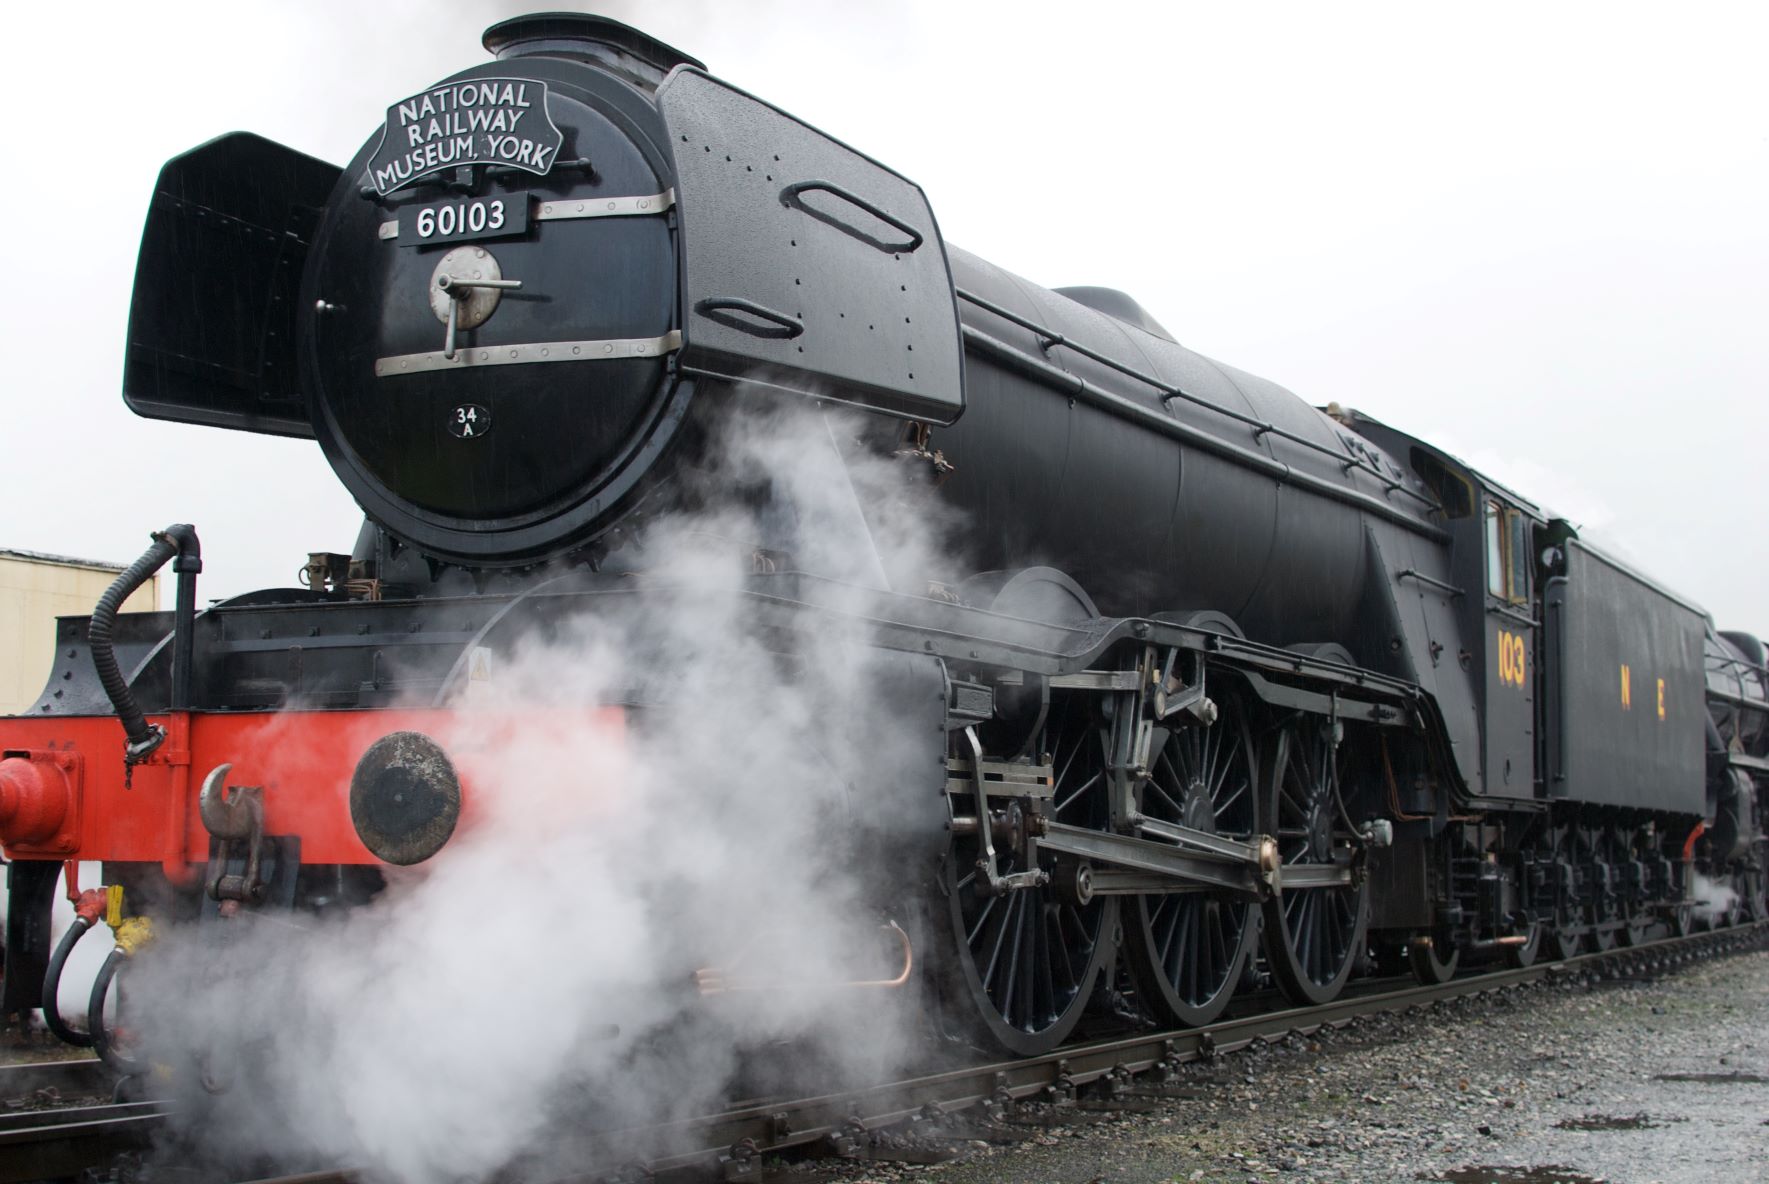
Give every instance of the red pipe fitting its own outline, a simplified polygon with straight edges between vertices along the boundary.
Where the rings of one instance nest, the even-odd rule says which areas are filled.
[[[1683,846],[1683,861],[1688,862],[1693,859],[1696,843],[1705,832],[1707,825],[1705,820],[1698,823],[1690,833]]]
[[[71,812],[73,794],[67,771],[54,754],[33,752],[22,756],[11,756],[0,761],[0,841],[10,846],[40,846],[58,840],[67,841],[60,833]]]
[[[108,894],[103,887],[83,890],[74,904],[74,912],[76,916],[85,920],[89,926],[95,926],[105,915],[108,905]]]

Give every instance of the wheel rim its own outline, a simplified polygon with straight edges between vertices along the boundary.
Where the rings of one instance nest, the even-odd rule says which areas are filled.
[[[1454,933],[1443,927],[1437,927],[1424,934],[1430,941],[1415,941],[1408,946],[1410,968],[1415,978],[1423,985],[1435,985],[1448,981],[1455,973],[1459,965],[1460,951],[1456,945]]]
[[[1765,911],[1764,878],[1753,869],[1745,868],[1734,873],[1732,880],[1735,903],[1730,911],[1733,915],[1730,923],[1735,924],[1762,921]]]
[[[1547,854],[1548,859],[1554,870],[1553,916],[1546,939],[1547,950],[1553,960],[1563,961],[1577,956],[1583,944],[1582,935],[1570,932],[1579,922],[1577,865],[1568,832],[1563,828],[1557,828]],[[1562,864],[1571,867],[1574,873],[1574,885],[1570,897],[1563,889],[1564,878],[1561,873]]]
[[[1629,886],[1618,894],[1618,911],[1624,927],[1617,931],[1617,938],[1624,947],[1640,946],[1646,939],[1651,919],[1641,898],[1646,885]],[[1606,857],[1613,868],[1631,868],[1636,861],[1635,835],[1611,830],[1606,834],[1607,846]]]
[[[1289,997],[1300,1004],[1320,1004],[1335,998],[1349,978],[1367,921],[1365,905],[1367,882],[1350,886],[1289,889],[1273,895],[1264,904],[1267,961],[1277,982]],[[1279,733],[1267,776],[1262,827],[1275,838],[1284,867],[1333,864],[1335,853],[1343,855],[1354,842],[1338,807],[1332,787],[1342,776],[1328,730],[1312,723],[1290,724]]]
[[[1695,927],[1694,905],[1690,898],[1691,864],[1682,858],[1679,851],[1672,857],[1671,872],[1671,891],[1674,902],[1667,915],[1667,920],[1672,936],[1683,937],[1693,932]]]
[[[1526,942],[1506,947],[1505,959],[1508,965],[1517,969],[1527,968],[1533,964],[1539,955],[1543,942],[1543,927],[1540,923],[1529,923]]]
[[[1769,880],[1761,869],[1753,869],[1746,873],[1750,890],[1746,899],[1750,920],[1760,921],[1769,915]]]
[[[1590,925],[1589,944],[1596,953],[1606,952],[1615,946],[1617,929],[1613,926],[1622,916],[1620,896],[1616,890],[1614,865],[1609,860],[1610,853],[1602,832],[1582,828],[1576,836],[1577,861],[1588,870],[1582,895],[1584,920]]]
[[[1150,894],[1132,898],[1127,907],[1126,959],[1141,996],[1160,1021],[1189,1026],[1205,1025],[1219,1016],[1233,996],[1256,934],[1251,903],[1227,893],[1184,892]],[[1243,840],[1256,831],[1258,783],[1253,739],[1242,704],[1225,697],[1216,725],[1175,730],[1162,746],[1136,799],[1139,811],[1151,818]]]
[[[976,867],[982,845],[976,836],[954,836],[947,861],[950,914],[959,953],[959,973],[984,1036],[1016,1055],[1038,1055],[1057,1047],[1078,1022],[1109,949],[1101,938],[1116,925],[1116,898],[1096,897],[1084,906],[1062,899],[1052,886],[1014,890],[995,897],[981,893]],[[1078,698],[1053,709],[1040,738],[1040,748],[1051,755],[1056,773],[1051,817],[1063,823],[1103,830],[1107,817],[1104,733]],[[1023,870],[1013,849],[996,843],[997,870],[1004,875]],[[1040,864],[1048,872],[1055,866],[1047,855]],[[968,799],[963,812],[970,813],[975,799]]]

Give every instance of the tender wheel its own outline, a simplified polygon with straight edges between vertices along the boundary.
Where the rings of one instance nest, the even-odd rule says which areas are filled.
[[[1528,927],[1526,943],[1505,947],[1504,958],[1506,965],[1514,969],[1522,969],[1533,965],[1540,955],[1544,945],[1544,925],[1533,922]]]
[[[1553,884],[1552,893],[1553,911],[1544,940],[1544,948],[1550,960],[1561,961],[1571,959],[1580,953],[1584,942],[1582,933],[1576,932],[1583,924],[1578,890],[1579,876],[1571,828],[1557,827],[1553,832],[1547,857],[1552,864]]]
[[[1459,965],[1460,953],[1454,932],[1446,927],[1436,927],[1415,938],[1408,946],[1408,963],[1414,977],[1420,984],[1429,986],[1444,983],[1454,976]]]
[[[1615,830],[1605,832],[1599,848],[1600,855],[1621,878],[1617,883],[1618,911],[1623,925],[1616,933],[1617,940],[1625,947],[1637,947],[1647,940],[1652,918],[1644,903],[1645,884],[1630,885],[1627,881],[1627,873],[1637,861],[1642,836]]]
[[[1737,897],[1738,923],[1763,921],[1769,914],[1769,901],[1766,897],[1766,886],[1769,882],[1761,871],[1754,868],[1744,868],[1735,874],[1733,886]]]
[[[1054,884],[990,895],[982,891],[976,867],[982,847],[978,836],[954,836],[946,863],[949,911],[959,955],[955,975],[984,1036],[1009,1053],[1025,1056],[1044,1054],[1059,1045],[1080,1019],[1109,949],[1118,914],[1116,897],[1094,897],[1088,904],[1074,904]],[[1055,776],[1052,815],[1056,821],[1099,829],[1107,825],[1105,730],[1090,716],[1087,702],[1074,698],[1054,702],[1040,737],[1040,749],[1053,757]],[[997,871],[1003,875],[1025,870],[1011,843],[996,841]],[[958,812],[972,814],[975,802],[967,795]],[[1056,870],[1048,856],[1040,862],[1046,872]]]
[[[1266,785],[1260,829],[1276,838],[1283,868],[1341,866],[1349,862],[1355,840],[1336,791],[1343,784],[1348,809],[1354,802],[1353,783],[1344,776],[1344,750],[1336,754],[1330,729],[1312,720],[1298,720],[1279,729],[1264,771]],[[1367,881],[1346,886],[1289,887],[1264,902],[1265,954],[1275,980],[1290,999],[1302,1006],[1324,1003],[1336,997],[1350,976],[1367,924]]]
[[[1671,865],[1669,894],[1674,902],[1665,912],[1665,920],[1672,937],[1686,937],[1694,931],[1696,923],[1695,906],[1691,896],[1691,878],[1693,870],[1691,864],[1683,858],[1681,849],[1673,849],[1670,853]]]
[[[1219,1017],[1234,994],[1256,938],[1255,909],[1249,901],[1226,894],[1177,892],[1148,894],[1127,899],[1125,913],[1126,961],[1141,997],[1162,1023],[1192,1026],[1207,1024]],[[1256,831],[1258,786],[1256,754],[1244,704],[1229,696],[1219,701],[1221,713],[1213,727],[1185,727],[1172,732],[1154,759],[1149,777],[1139,791],[1138,810],[1151,818],[1235,838],[1250,838]]]
[[[1587,871],[1583,907],[1583,919],[1592,926],[1588,942],[1595,952],[1602,953],[1615,947],[1620,922],[1623,918],[1622,900],[1618,882],[1619,870],[1610,858],[1613,852],[1607,841],[1606,832],[1590,828],[1580,828],[1575,837],[1576,862]]]

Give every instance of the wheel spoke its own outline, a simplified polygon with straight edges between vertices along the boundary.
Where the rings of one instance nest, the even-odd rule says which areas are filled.
[[[1169,979],[1179,987],[1190,970],[1194,942],[1193,933],[1196,921],[1196,910],[1190,901],[1181,908],[1172,947],[1176,957],[1170,965]]]
[[[1155,765],[1151,771],[1151,784],[1165,767],[1168,784],[1183,785],[1185,781],[1182,771],[1176,767],[1168,753],[1168,748],[1164,746],[1158,753]]]
[[[1067,797],[1055,803],[1052,808],[1053,815],[1061,815],[1079,798],[1092,787],[1100,783],[1104,774],[1102,770],[1095,773],[1079,786]]]
[[[1293,815],[1306,818],[1308,811],[1306,791],[1302,785],[1294,783],[1287,777],[1281,785],[1281,796],[1280,809],[1287,805]]]
[[[1169,812],[1166,818],[1170,821],[1182,821],[1184,817],[1183,807],[1161,787],[1152,780],[1145,785],[1145,790],[1153,793],[1165,806]],[[1143,812],[1148,814],[1148,808],[1150,804],[1145,797]]]
[[[1062,916],[1068,920],[1068,928],[1078,946],[1083,946],[1090,941],[1087,931],[1087,927],[1078,909],[1074,906],[1065,906]],[[1078,957],[1071,951],[1061,964],[1065,977],[1062,985],[1067,989],[1080,989],[1079,974],[1085,963],[1085,957]],[[1065,952],[1071,948],[1066,942],[1064,946]]]
[[[1220,821],[1233,805],[1245,797],[1248,789],[1248,782],[1242,781],[1228,798],[1213,806],[1213,815],[1216,820]]]
[[[1048,1004],[1054,994],[1051,989],[1052,961],[1055,955],[1051,938],[1049,908],[1039,899],[1043,894],[1030,899],[1025,909],[1022,997],[1022,1015],[1026,1025],[1047,1023],[1055,1010]]]
[[[1219,769],[1223,732],[1212,726],[1201,739],[1200,744],[1201,750],[1196,770],[1199,779],[1209,788],[1216,778],[1212,775]]]
[[[1060,731],[1052,744],[1051,749],[1059,759],[1060,768],[1055,770],[1055,783],[1061,785],[1067,780],[1074,761],[1080,757],[1085,742],[1085,733],[1065,750],[1063,746],[1064,737]]]
[[[1023,1011],[1013,1005],[1018,1001],[1014,990],[1018,984],[1022,956],[1024,927],[1019,920],[1026,894],[1022,892],[1015,892],[1012,897],[1004,925],[1004,932],[1011,932],[1011,942],[1009,946],[1000,1001],[1004,1014],[1010,1023],[1023,1019]]]
[[[1220,797],[1223,786],[1238,762],[1231,757],[1220,762],[1214,769],[1214,775],[1203,778],[1209,798],[1214,801]]]
[[[1297,920],[1293,931],[1295,938],[1300,962],[1305,969],[1311,968],[1315,944],[1313,919],[1316,908],[1316,892],[1303,892],[1297,904]]]
[[[993,945],[980,977],[986,988],[995,982],[999,957],[1012,924],[1013,914],[1017,906],[1018,893],[1010,897],[996,928]]]
[[[967,934],[967,945],[974,949],[976,945],[977,937],[999,900],[999,897],[989,897],[977,917],[974,926],[970,928]],[[966,879],[974,880],[974,874]]]

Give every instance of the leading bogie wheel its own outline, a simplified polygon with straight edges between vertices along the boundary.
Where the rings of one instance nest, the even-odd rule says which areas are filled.
[[[1346,778],[1349,744],[1335,745],[1332,728],[1321,721],[1299,717],[1276,730],[1264,772],[1261,830],[1276,839],[1281,869],[1350,867],[1357,840],[1347,815],[1355,793]],[[1368,922],[1367,882],[1354,877],[1351,883],[1320,886],[1286,886],[1263,903],[1266,958],[1275,980],[1288,997],[1299,1005],[1318,1005],[1337,997],[1352,973]]]

